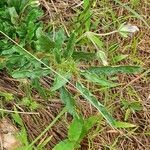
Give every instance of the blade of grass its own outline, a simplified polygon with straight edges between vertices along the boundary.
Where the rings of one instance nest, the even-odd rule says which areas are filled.
[[[35,112],[25,112],[15,111],[3,109],[0,108],[0,112],[3,111],[1,112],[12,113],[24,114],[33,115],[39,115],[39,113]]]
[[[63,109],[57,116],[46,128],[33,142],[26,148],[26,150],[30,149],[44,134],[55,124],[62,115],[66,112],[66,108],[63,108]]]

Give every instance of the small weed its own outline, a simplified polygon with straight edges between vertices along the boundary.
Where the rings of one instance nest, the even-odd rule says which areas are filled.
[[[74,24],[70,28],[71,35],[69,37],[65,32],[64,27],[56,28],[55,32],[48,26],[54,26],[49,24],[48,25],[41,21],[44,13],[43,9],[41,9],[39,1],[35,0],[10,0],[12,1],[2,0],[0,4],[0,70],[5,70],[14,78],[20,81],[20,87],[24,89],[25,96],[20,100],[17,99],[17,106],[31,111],[40,109],[41,105],[37,102],[32,94],[34,90],[46,101],[50,98],[60,98],[65,107],[58,115],[35,140],[29,142],[28,137],[27,130],[15,106],[11,117],[15,124],[20,128],[20,132],[17,136],[22,143],[22,147],[18,149],[27,150],[37,149],[40,150],[44,149],[47,143],[51,141],[52,136],[45,139],[42,143],[38,143],[39,139],[53,126],[66,111],[71,115],[73,119],[68,129],[68,133],[67,138],[56,145],[52,150],[67,150],[80,149],[82,141],[94,126],[102,125],[102,116],[112,128],[117,130],[121,128],[131,128],[135,129],[135,125],[127,122],[119,121],[114,117],[115,113],[109,111],[107,104],[111,102],[113,103],[118,95],[110,91],[111,95],[109,97],[109,91],[120,88],[123,83],[118,82],[120,76],[137,74],[146,70],[140,66],[144,65],[141,60],[136,57],[137,53],[138,38],[133,39],[130,46],[124,46],[124,50],[119,53],[120,43],[114,39],[109,43],[106,42],[108,36],[118,36],[123,42],[123,39],[133,38],[140,29],[135,25],[125,23],[129,16],[118,18],[113,8],[107,9],[109,6],[108,2],[102,1],[100,6],[98,1],[83,0],[83,7],[77,11],[78,16],[74,18]],[[129,97],[133,97],[135,98],[132,102],[122,98],[122,110],[125,111],[124,117],[124,121],[129,121],[130,115],[143,109],[138,95],[132,87],[127,93]],[[135,17],[141,20],[148,27],[149,27],[148,23],[135,11],[132,8],[137,7],[138,0],[131,0],[130,2],[132,6],[131,8],[127,5],[118,0],[114,0],[117,6],[125,8],[128,11]],[[94,115],[86,119],[80,109],[82,99],[85,99],[88,104],[97,109],[100,115]],[[3,101],[9,102],[15,100],[12,94],[5,92],[0,92],[0,97],[2,101],[1,105],[3,106]],[[118,138],[110,145],[104,146],[109,149],[115,149],[118,142]],[[132,65],[122,65],[122,62],[131,59]],[[125,54],[127,48],[132,48],[132,54]],[[102,92],[104,99],[99,99],[99,94],[94,94],[100,91]],[[105,6],[107,8],[101,11],[101,6]],[[99,128],[97,130],[95,134],[99,133]],[[106,31],[106,33],[102,32],[98,30]],[[100,9],[96,8],[97,4]],[[73,92],[69,90],[73,88]],[[101,26],[101,29],[96,29]],[[101,20],[99,22],[99,16]]]

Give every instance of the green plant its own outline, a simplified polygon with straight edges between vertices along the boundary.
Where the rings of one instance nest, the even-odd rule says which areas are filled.
[[[127,121],[132,113],[134,113],[138,111],[141,111],[143,108],[140,102],[138,101],[132,101],[130,102],[124,99],[123,98],[122,103],[123,107],[122,107],[125,111],[125,116],[124,120]]]
[[[74,118],[74,119],[71,124],[68,130],[68,138],[63,141],[62,141],[56,145],[53,149],[54,150],[73,150],[79,148],[80,148],[80,143],[82,140],[93,126],[101,120],[99,116],[93,116],[91,117],[83,120],[82,118]]]
[[[85,87],[87,82],[96,88],[105,88],[110,89],[122,85],[118,82],[114,82],[113,78],[117,79],[118,74],[135,74],[142,71],[141,67],[134,65],[115,65],[124,59],[129,55],[116,55],[113,60],[114,65],[112,66],[108,56],[109,52],[106,49],[103,36],[119,33],[125,38],[139,29],[135,26],[121,24],[117,25],[117,29],[111,32],[100,34],[91,31],[92,25],[92,18],[91,8],[95,4],[88,0],[84,0],[84,7],[77,20],[77,26],[70,36],[66,36],[65,32],[63,28],[57,29],[54,35],[52,30],[46,27],[41,20],[43,13],[42,9],[39,9],[37,1],[31,0],[28,1],[24,0],[18,0],[17,4],[15,0],[9,1],[5,1],[0,2],[0,48],[0,68],[1,70],[5,68],[12,77],[18,79],[29,79],[31,82],[31,86],[37,90],[44,99],[47,99],[48,93],[53,93],[59,96],[58,92],[60,92],[60,97],[67,110],[74,118],[72,123],[68,131],[68,138],[57,145],[54,149],[58,150],[64,146],[64,150],[78,148],[81,141],[92,127],[96,124],[98,117],[93,116],[88,119],[83,119],[82,114],[78,108],[81,103],[77,103],[76,98],[80,98],[80,96],[94,106],[113,128],[126,128],[135,127],[135,125],[129,123],[117,121],[109,111],[109,110],[103,101],[98,99],[93,93],[94,89]],[[26,95],[20,103],[32,110],[36,109],[39,105],[33,100],[30,94],[31,88],[27,86]],[[23,142],[27,147],[32,149],[33,145],[50,129],[53,123],[34,140],[29,146],[27,139]],[[48,75],[51,79],[51,85],[48,90],[44,89],[41,83],[42,77],[47,77]],[[136,104],[124,104],[126,110],[135,108]],[[119,47],[117,42],[110,47],[111,52],[115,51]],[[146,24],[146,22],[135,12],[128,7],[124,6],[126,8],[138,17]],[[73,87],[77,93],[75,96],[68,90],[68,86]],[[18,120],[19,116],[13,116],[16,123],[22,126],[24,125]],[[25,128],[21,126],[22,136],[26,137]],[[11,96],[2,92],[2,96],[11,100]],[[45,145],[52,138],[48,138],[43,145],[38,145],[42,149]],[[89,65],[84,68],[81,63],[85,60]],[[94,60],[98,61],[97,65],[91,67],[92,61]],[[89,46],[89,50],[81,49],[84,44]],[[115,21],[115,16],[110,10],[109,12]],[[122,5],[121,1],[115,0],[118,4]],[[125,122],[128,117],[126,117]]]
[[[11,38],[16,37],[19,41],[23,48],[24,47],[28,49],[26,50],[18,45],[14,46],[13,43],[9,43],[7,39],[3,38],[1,41],[4,48],[5,46],[4,41],[8,43],[9,47],[2,49],[1,56],[5,57],[5,66],[10,73],[15,78],[25,78],[36,79],[36,78],[40,79],[40,77],[55,73],[58,75],[54,78],[54,82],[51,91],[55,91],[68,83],[72,85],[69,80],[73,76],[76,71],[78,72],[78,76],[83,75],[89,79],[90,75],[94,76],[96,81],[98,81],[101,86],[106,86],[111,87],[111,81],[107,81],[104,76],[109,76],[120,73],[135,73],[141,71],[140,67],[132,66],[121,66],[91,67],[83,71],[78,69],[73,64],[75,63],[72,57],[73,52],[72,51],[74,47],[74,42],[75,33],[68,39],[68,45],[65,51],[65,47],[63,53],[63,44],[65,39],[64,30],[59,30],[56,34],[53,41],[51,37],[51,33],[47,34],[42,31],[42,23],[37,23],[37,25],[32,28],[33,31],[31,36],[31,31],[27,32],[30,28],[30,22],[36,22],[37,18],[42,15],[41,10],[36,8],[30,9],[33,7],[26,4],[23,8],[24,13],[27,13],[26,16],[22,16],[22,13],[19,14],[19,9],[18,11],[13,7],[12,7],[15,12],[15,16],[11,16],[6,10],[2,10],[3,13],[9,14],[7,19],[8,19],[10,24],[14,24],[12,26],[15,35],[11,36]],[[40,50],[45,56],[48,52],[54,55],[55,59],[52,65],[57,67],[55,71],[47,65],[50,65],[50,61],[44,56],[41,60],[32,55],[36,55]],[[102,46],[101,42],[99,39],[89,32],[87,35],[97,48],[97,45],[100,49]],[[113,126],[114,119],[110,117],[110,115],[105,116],[103,113],[108,114],[102,105],[104,110],[98,109],[103,115],[108,122]],[[74,86],[85,98],[90,97],[85,94],[83,89],[77,83],[77,87]],[[104,64],[102,65],[107,65],[106,57],[102,52],[99,56]],[[27,27],[22,29],[27,33],[27,35],[22,35],[23,31],[17,28],[18,26],[22,26],[23,23]],[[97,100],[91,101],[95,107],[100,107]],[[22,20],[18,24],[17,20],[20,16]],[[6,30],[2,28],[0,33],[6,32],[7,35]],[[66,50],[67,50],[69,54],[68,56],[64,55]],[[34,44],[36,42],[38,47],[35,47]],[[70,66],[66,64],[72,62]],[[10,7],[8,2],[6,6]],[[28,12],[24,11],[28,8]],[[96,76],[95,74],[99,75],[100,77]],[[84,72],[87,74],[85,76]],[[21,38],[24,36],[24,39]],[[32,49],[36,49],[33,51]],[[33,43],[33,48],[32,46]]]

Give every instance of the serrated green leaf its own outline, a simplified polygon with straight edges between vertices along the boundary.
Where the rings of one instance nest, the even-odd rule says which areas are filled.
[[[67,81],[63,79],[66,78],[64,79],[70,79],[71,78],[71,74],[69,73],[65,73],[67,74],[62,75],[64,78],[62,78],[62,77],[58,75],[55,76],[54,82],[51,88],[51,91],[55,91],[62,87],[63,86],[67,83]]]
[[[118,128],[130,128],[135,127],[135,125],[130,123],[118,121],[115,122],[115,127]]]
[[[79,140],[82,133],[83,127],[84,123],[83,125],[83,120],[81,119],[74,118],[74,119],[71,124],[68,131],[68,137],[70,141],[76,141],[77,142]]]
[[[105,105],[103,105],[91,94],[89,90],[84,87],[81,83],[77,83],[76,86],[82,93],[82,96],[88,100],[94,107],[98,109],[98,110],[107,121],[111,126],[114,126],[115,122],[115,120],[110,114],[104,106]]]
[[[81,73],[84,77],[88,79],[88,81],[99,84],[100,85],[106,87],[114,87],[119,85],[117,83],[113,83],[113,82],[100,77],[97,75],[93,73],[88,72],[85,72]]]
[[[70,114],[77,117],[78,115],[76,109],[76,104],[75,100],[74,100],[69,92],[63,87],[60,89],[61,95],[62,96],[60,96],[62,101],[66,106],[67,109]]]
[[[142,69],[138,66],[106,66],[102,67],[91,67],[88,69],[86,70],[92,73],[94,73],[100,75],[112,75],[120,73],[125,73],[129,74],[134,73],[138,73],[142,71]]]
[[[83,52],[74,51],[72,57],[76,60],[88,60],[86,61],[94,60],[96,58],[96,54],[95,53]]]
[[[63,141],[62,141],[55,146],[52,150],[74,150],[76,143],[73,141],[71,141],[67,139]]]
[[[17,70],[12,73],[12,77],[15,78],[19,79],[20,78],[29,78],[27,77],[32,78],[34,79],[35,78],[39,78],[43,76],[45,76],[49,74],[50,74],[50,70],[48,69],[37,69],[33,70]]]

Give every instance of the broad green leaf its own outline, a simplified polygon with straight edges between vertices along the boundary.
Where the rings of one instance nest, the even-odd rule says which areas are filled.
[[[78,115],[76,109],[76,105],[75,101],[72,97],[70,93],[63,87],[60,89],[61,96],[60,96],[62,101],[66,106],[67,109],[70,114],[77,117]]]
[[[106,66],[102,67],[91,67],[88,69],[86,70],[92,73],[94,73],[100,75],[112,75],[120,73],[125,73],[129,74],[134,73],[138,73],[142,71],[142,69],[138,66]]]
[[[81,119],[74,118],[74,119],[69,128],[68,133],[68,137],[70,141],[76,141],[77,142],[79,140],[82,133],[83,127],[84,123],[83,125],[83,120]]]
[[[77,82],[76,86],[81,92],[82,96],[88,100],[94,107],[98,109],[98,110],[107,121],[111,126],[114,126],[115,122],[115,120],[110,114],[104,106],[105,105],[103,105],[91,94],[89,90],[85,88],[82,84],[78,83]]]
[[[76,143],[73,141],[71,141],[67,139],[63,141],[62,141],[55,146],[52,150],[74,150]]]
[[[54,47],[54,42],[46,35],[42,34],[38,39],[37,43],[36,41],[37,47],[37,49],[40,51],[48,52],[52,50]]]
[[[95,53],[83,52],[74,51],[72,57],[76,60],[88,60],[86,61],[94,60],[96,58],[96,54]]]
[[[100,77],[97,75],[93,73],[87,72],[82,72],[84,73],[80,73],[91,82],[96,83],[102,86],[107,87],[114,87],[119,85],[116,83],[112,83],[114,82],[105,79],[101,77]]]
[[[48,69],[43,69],[45,68],[41,69],[29,70],[17,70],[12,73],[12,77],[14,78],[18,78],[16,79],[21,78],[29,78],[27,77],[34,78],[39,78],[43,76],[47,76],[46,75],[50,74],[51,71]]]
[[[135,127],[135,125],[130,123],[117,121],[115,123],[115,127],[118,128],[130,128]]]
[[[67,81],[63,79],[65,78],[66,79],[70,79],[71,78],[71,74],[70,73],[67,73],[62,75],[64,78],[60,77],[62,76],[56,75],[54,81],[54,82],[51,88],[51,91],[56,91],[57,90],[66,84],[67,82]]]

